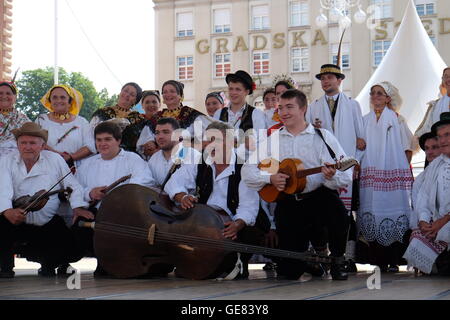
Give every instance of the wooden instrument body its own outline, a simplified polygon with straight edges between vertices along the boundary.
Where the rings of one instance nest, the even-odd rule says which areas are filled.
[[[128,184],[114,189],[104,198],[97,214],[94,236],[95,251],[100,264],[109,274],[119,278],[130,278],[148,274],[159,267],[164,266],[168,269],[175,267],[176,276],[192,279],[205,279],[216,273],[222,268],[228,269],[229,265],[222,265],[226,257],[231,252],[224,250],[192,246],[181,243],[162,241],[158,241],[158,236],[155,237],[154,243],[150,244],[146,237],[134,237],[117,231],[117,227],[108,228],[108,225],[125,226],[126,230],[149,229],[152,225],[156,225],[156,233],[170,233],[187,236],[199,236],[210,239],[224,239],[222,234],[225,222],[231,219],[226,215],[222,215],[208,206],[197,204],[193,209],[182,211],[175,209],[167,195],[160,195],[159,191],[138,185]]]
[[[274,159],[270,159],[266,162],[261,162],[258,166],[258,168],[269,173],[269,174],[282,173],[290,176],[289,177],[286,182],[286,186],[284,191],[278,191],[276,187],[271,184],[268,184],[262,188],[259,192],[262,199],[268,202],[274,202],[279,200],[283,198],[284,194],[293,194],[298,193],[303,191],[305,187],[307,182],[306,177],[298,177],[297,172],[303,170],[304,170],[303,162],[299,159],[287,158],[280,162]]]

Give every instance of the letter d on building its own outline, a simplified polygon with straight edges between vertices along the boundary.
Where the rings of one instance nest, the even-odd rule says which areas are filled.
[[[379,267],[378,266],[374,268],[374,273],[368,278],[366,283],[369,290],[377,289],[381,289],[381,271]]]
[[[73,289],[80,290],[81,288],[81,279],[80,272],[76,269],[71,266],[68,267],[67,271],[72,274],[68,277],[66,284],[68,289],[71,290],[75,290]]]

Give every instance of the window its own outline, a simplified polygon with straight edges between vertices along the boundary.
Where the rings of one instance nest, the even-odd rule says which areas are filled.
[[[416,5],[416,9],[418,13],[419,16],[431,15],[435,14],[435,1],[429,0],[417,0],[415,1]]]
[[[214,12],[214,28],[213,32],[216,33],[223,33],[230,32],[231,30],[230,14],[230,10],[228,9],[215,9]]]
[[[392,13],[392,0],[372,0],[372,4],[377,6],[380,10],[380,16],[375,18],[383,19],[386,18],[390,18],[393,16]]]
[[[430,39],[436,48],[437,45],[436,38],[433,34],[433,36],[429,36],[430,38]]]
[[[192,12],[185,12],[181,13],[177,13],[177,37],[184,37],[193,36],[193,16]]]
[[[290,26],[300,26],[309,25],[309,7],[308,2],[304,1],[292,1],[290,4]]]
[[[341,49],[342,69],[349,69],[350,67],[350,55],[349,44],[347,43],[343,43]],[[339,44],[332,44],[330,49],[332,58],[333,64],[337,64],[337,56],[339,48]]]
[[[373,41],[373,66],[376,67],[380,64],[382,60],[389,48],[391,44],[391,41],[387,41],[382,40],[378,41]]]
[[[260,30],[269,29],[269,9],[268,5],[261,5],[259,6],[253,6],[251,11],[252,17],[251,16],[252,29],[255,30]]]
[[[305,47],[301,47],[303,48],[292,48],[291,51],[291,71],[294,72],[309,72],[310,69],[309,64],[309,48]]]
[[[267,52],[254,52],[253,55],[253,73],[256,74],[269,74],[269,66],[270,54]]]
[[[226,76],[227,74],[231,73],[231,56],[230,52],[225,54],[215,54],[215,59],[214,63],[215,67],[215,71],[214,74],[216,78],[222,78]]]
[[[177,79],[180,80],[192,80],[193,78],[193,56],[183,56],[181,57],[177,57]]]

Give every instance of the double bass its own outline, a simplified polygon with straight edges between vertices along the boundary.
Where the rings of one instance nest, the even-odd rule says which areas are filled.
[[[262,254],[322,263],[331,263],[331,257],[269,248],[244,244],[223,238],[224,223],[231,220],[227,214],[221,213],[206,205],[198,204],[188,210],[182,210],[176,207],[166,195],[155,189],[133,184],[121,185],[113,190],[103,199],[96,217],[96,221],[88,226],[94,227],[94,248],[99,263],[109,274],[118,278],[133,278],[146,275],[158,274],[158,270],[175,270],[175,276],[198,280],[216,277],[233,269],[236,261],[236,252]]]

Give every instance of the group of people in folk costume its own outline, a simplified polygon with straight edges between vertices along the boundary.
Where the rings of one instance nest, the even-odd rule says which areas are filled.
[[[224,225],[223,236],[236,241],[302,252],[309,250],[333,257],[329,272],[333,280],[346,280],[349,273],[357,271],[356,263],[378,264],[383,272],[398,272],[398,266],[407,263],[425,273],[449,273],[450,209],[448,192],[450,188],[450,67],[444,70],[442,80],[443,96],[431,104],[422,123],[414,136],[399,112],[402,102],[401,95],[392,83],[383,82],[373,85],[370,92],[371,111],[363,117],[359,103],[339,91],[345,76],[338,65],[325,64],[316,76],[325,94],[309,105],[306,97],[289,78],[282,79],[264,92],[263,99],[266,109],[262,111],[248,104],[247,97],[256,89],[251,76],[242,70],[227,75],[228,97],[219,92],[210,92],[204,101],[208,116],[183,104],[184,84],[174,80],[166,81],[162,87],[162,99],[158,90],[143,91],[135,82],[123,86],[116,105],[97,109],[90,122],[78,115],[83,103],[82,93],[66,85],[54,85],[41,100],[48,113],[39,115],[34,123],[14,107],[18,92],[14,82],[0,82],[0,278],[14,277],[14,254],[18,253],[30,260],[41,263],[40,275],[65,274],[68,264],[87,256],[94,256],[93,230],[79,227],[78,220],[93,221],[109,184],[130,174],[126,182],[163,189],[183,210],[202,203],[226,212],[232,219]],[[274,203],[264,202],[257,193],[269,183],[283,193],[290,176],[281,172],[267,173],[257,165],[269,157],[279,161],[290,158],[300,159],[306,169],[320,167],[321,173],[307,176],[304,190],[295,194],[287,194]],[[297,279],[305,272],[321,277],[328,270],[324,266],[286,258],[266,257],[271,260],[279,278]],[[32,196],[41,190],[47,190],[57,182],[61,192],[50,197],[43,207],[33,208],[17,203],[22,196]],[[426,153],[426,169],[414,180],[410,164],[417,143]],[[359,166],[342,172],[333,165],[347,157],[359,160]],[[247,278],[250,255],[241,255],[244,267],[238,278]],[[139,102],[143,105],[144,115],[131,109]],[[99,262],[94,275],[107,274]],[[173,271],[168,269],[157,273],[163,275]],[[167,106],[161,111],[161,102]]]

